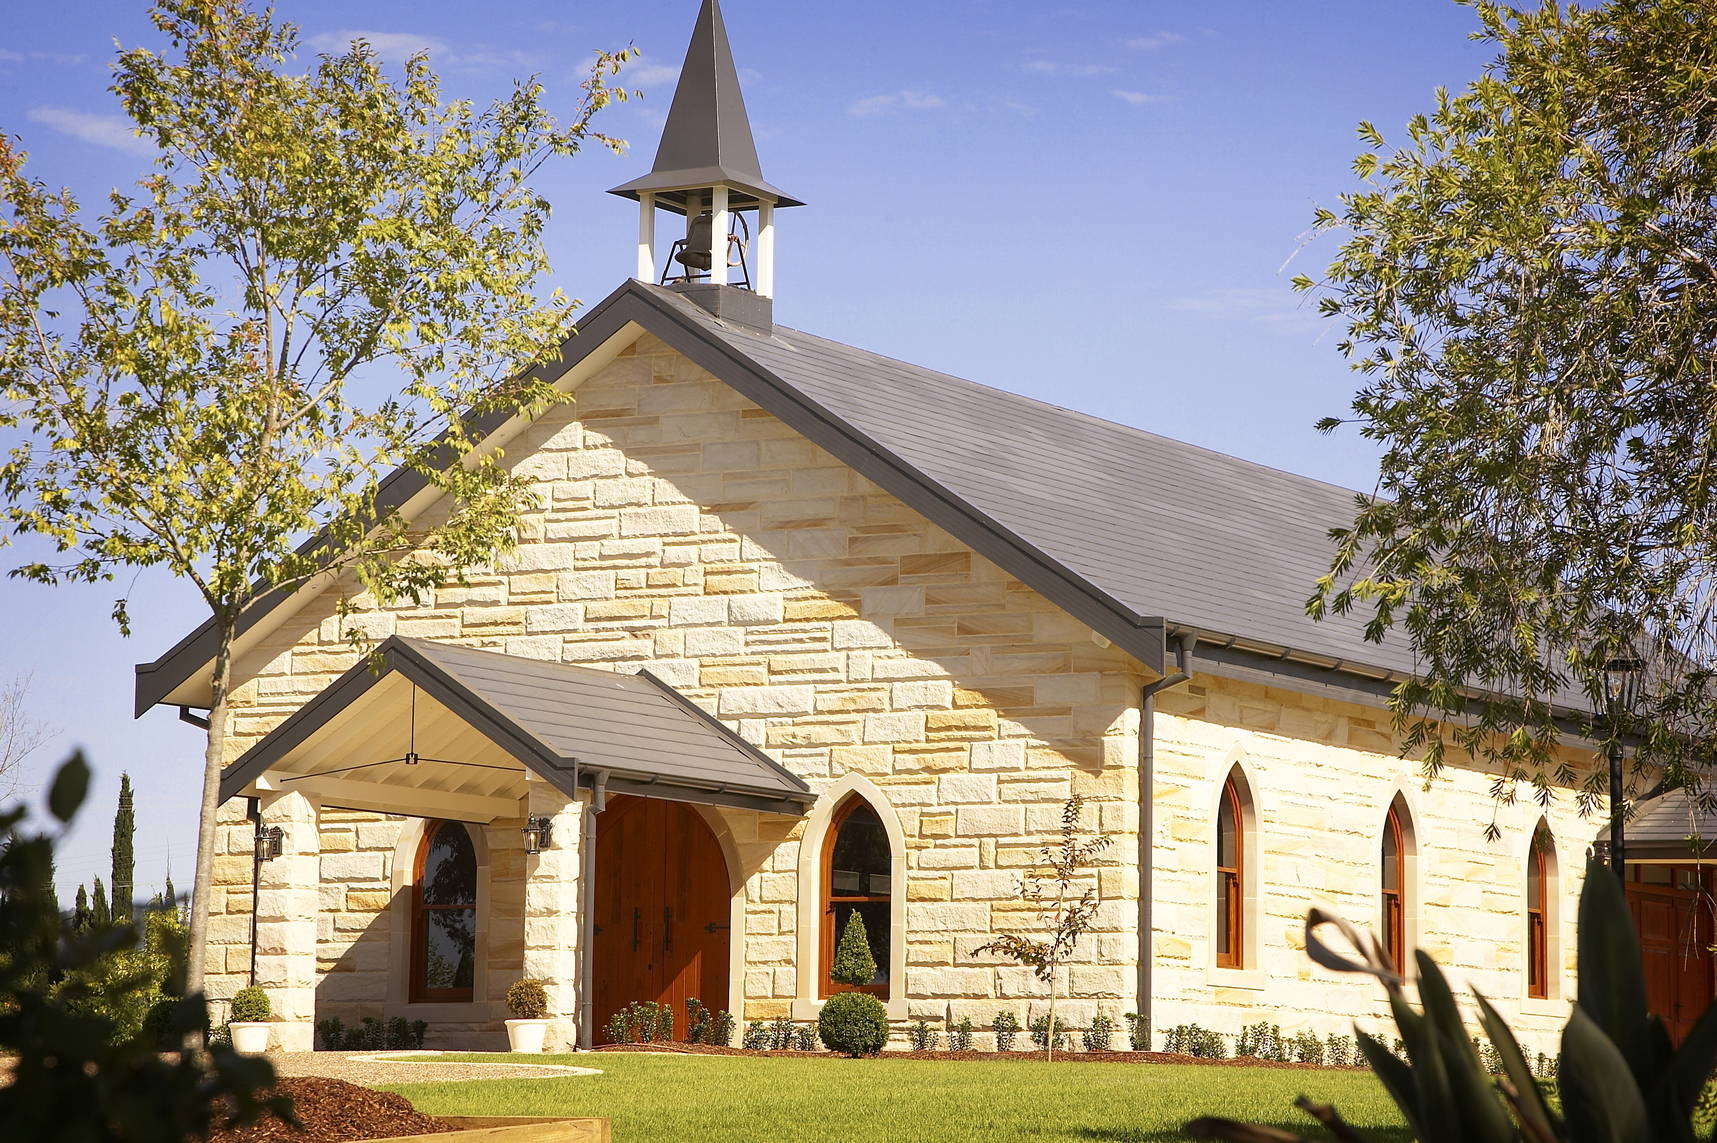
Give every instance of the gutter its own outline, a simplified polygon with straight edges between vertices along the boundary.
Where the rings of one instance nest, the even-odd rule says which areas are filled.
[[[1149,1051],[1152,1020],[1154,941],[1153,916],[1154,882],[1154,845],[1155,695],[1183,684],[1191,679],[1194,666],[1193,657],[1198,641],[1196,632],[1182,629],[1176,633],[1175,671],[1145,685],[1141,693],[1139,740],[1139,803],[1140,815],[1137,856],[1139,875],[1137,994],[1135,1011],[1142,1021],[1147,1037],[1145,1048]]]
[[[606,808],[608,775],[606,771],[591,771],[591,796],[581,822],[580,854],[578,875],[580,902],[580,943],[577,1015],[579,1047],[586,1051],[594,1048],[593,1028],[594,934],[594,908],[595,880],[593,867],[597,841],[597,816]]]

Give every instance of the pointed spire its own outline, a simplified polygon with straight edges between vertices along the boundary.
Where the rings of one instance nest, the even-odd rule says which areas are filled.
[[[651,173],[613,189],[610,193],[637,200],[643,193],[654,193],[661,206],[684,210],[686,191],[725,185],[754,200],[766,200],[782,207],[804,205],[764,181],[718,0],[703,0]],[[734,200],[735,209],[748,204],[741,199]]]

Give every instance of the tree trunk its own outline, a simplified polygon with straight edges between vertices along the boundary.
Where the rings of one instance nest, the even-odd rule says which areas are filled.
[[[219,787],[228,717],[227,691],[230,682],[232,629],[231,624],[221,624],[217,630],[217,645],[211,691],[211,702],[204,766],[197,849],[188,934],[187,995],[199,995],[204,992],[207,961],[213,867],[219,805]],[[199,1033],[187,1037],[187,1050],[201,1050],[203,1046]]]
[[[1055,964],[1051,961],[1050,968],[1050,980],[1048,1022],[1047,1050],[1046,1061],[1052,1062],[1055,1043],[1057,1037],[1056,1014],[1056,998],[1057,990],[1055,976]]]

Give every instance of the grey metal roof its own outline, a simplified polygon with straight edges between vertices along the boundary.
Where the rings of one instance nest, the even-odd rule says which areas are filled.
[[[1624,837],[1627,858],[1665,860],[1688,859],[1707,853],[1717,844],[1717,809],[1710,794],[1698,795],[1686,789],[1676,789],[1639,802],[1625,826]],[[1599,833],[1600,837],[1609,835],[1606,825]]]
[[[1309,620],[1303,604],[1330,560],[1329,528],[1351,521],[1355,492],[943,374],[780,326],[767,334],[718,319],[672,291],[630,280],[592,309],[560,352],[568,369],[630,325],[647,330],[892,493],[1156,671],[1164,668],[1164,634],[1178,628],[1199,633],[1198,669],[1378,704],[1415,665],[1406,639],[1368,643],[1357,616]],[[139,715],[206,669],[214,653],[214,624],[206,622],[153,662],[137,666],[136,708]],[[425,482],[403,469],[384,484],[389,504],[402,503]],[[289,598],[276,591],[241,616],[240,632],[248,632]]]
[[[725,184],[744,191],[751,197],[734,200],[732,206],[749,205],[752,199],[765,199],[783,207],[804,205],[764,180],[718,0],[703,0],[651,172],[613,189],[610,193],[637,200],[643,192],[659,192],[658,202],[685,214],[685,195],[679,191]]]
[[[298,747],[389,674],[402,673],[525,765],[569,794],[591,784],[594,772],[607,773],[609,789],[684,801],[731,805],[795,814],[814,799],[806,784],[648,672],[632,675],[395,636],[375,648],[379,670],[366,657],[239,758],[222,774],[222,798],[229,797]]]
[[[717,320],[668,290],[643,287],[686,320],[727,346],[879,452],[888,455],[1051,565],[1090,586],[1135,624],[1153,616],[1212,634],[1231,635],[1384,671],[1411,673],[1414,663],[1407,641],[1368,643],[1358,614],[1312,621],[1304,605],[1333,554],[1328,530],[1352,521],[1356,492],[965,380],[778,325],[769,335]]]

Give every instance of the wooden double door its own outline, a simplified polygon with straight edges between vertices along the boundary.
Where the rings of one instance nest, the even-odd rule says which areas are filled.
[[[1680,1043],[1713,1000],[1713,927],[1710,870],[1695,867],[1632,865],[1628,870],[1627,901],[1640,941],[1649,1009],[1663,1019],[1674,1042]]]
[[[715,836],[694,807],[678,802],[616,795],[597,818],[593,1004],[597,1040],[604,1041],[603,1029],[612,1014],[634,1001],[653,1001],[672,1007],[677,1035],[685,1034],[687,998],[696,997],[712,1010],[728,1007],[731,889],[726,861]]]

